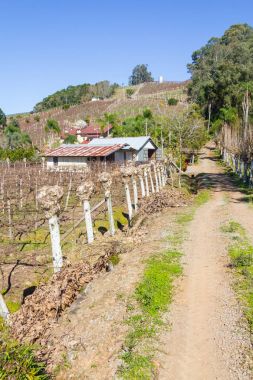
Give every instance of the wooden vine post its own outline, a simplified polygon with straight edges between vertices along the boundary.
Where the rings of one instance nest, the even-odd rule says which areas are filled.
[[[138,191],[137,187],[136,176],[138,175],[138,171],[136,167],[135,166],[135,162],[130,160],[129,160],[127,164],[127,166],[132,169],[130,169],[132,174],[131,177],[132,184],[133,188],[133,194],[134,210],[136,214],[138,210]]]
[[[166,163],[164,162],[162,163],[161,164],[161,171],[163,186],[165,186],[167,181],[166,168]]]
[[[109,224],[109,228],[111,236],[113,236],[115,233],[115,229],[113,213],[112,204],[111,191],[112,179],[110,174],[106,172],[102,172],[99,177],[99,180],[103,187],[105,194],[105,198],[107,205],[108,214]]]
[[[144,198],[146,194],[145,189],[143,177],[143,171],[141,166],[140,165],[137,169],[138,177],[140,182],[141,190],[141,194],[142,198]]]
[[[147,168],[148,172],[151,185],[151,189],[152,193],[155,193],[155,190],[152,176],[152,172],[151,167],[152,169],[151,165],[148,165],[148,170]]]
[[[13,235],[12,220],[11,205],[11,201],[8,193],[7,195],[7,206],[8,222],[8,235],[9,239],[13,239]]]
[[[135,213],[137,213],[138,209],[138,193],[136,177],[138,175],[138,171],[137,168],[134,167],[133,170],[132,181],[133,189],[134,205]]]
[[[92,221],[91,214],[90,203],[89,201],[94,190],[94,185],[92,181],[86,181],[77,188],[77,195],[83,204],[84,216],[86,225],[87,237],[88,244],[92,243],[94,241],[94,237]]]
[[[158,177],[159,185],[160,189],[162,189],[163,185],[161,173],[161,165],[159,162],[157,166]]]
[[[133,211],[132,206],[130,193],[129,186],[129,182],[132,175],[133,170],[132,167],[128,166],[124,167],[121,167],[122,181],[124,185],[125,189],[126,198],[127,204],[128,209],[129,221],[131,221],[133,215]]]
[[[151,162],[151,166],[153,169],[155,177],[155,186],[156,192],[159,192],[159,185],[157,173],[157,168],[156,163],[157,162],[153,161]]]
[[[144,177],[146,189],[146,195],[149,196],[149,191],[148,176],[148,167],[146,164],[144,167]]]
[[[62,252],[60,242],[60,231],[59,227],[58,218],[60,210],[60,201],[63,196],[63,188],[57,185],[53,186],[44,186],[39,190],[37,198],[38,202],[45,213],[45,215],[48,220],[51,240],[53,261],[53,267],[55,273],[60,271],[62,267],[63,263]]]

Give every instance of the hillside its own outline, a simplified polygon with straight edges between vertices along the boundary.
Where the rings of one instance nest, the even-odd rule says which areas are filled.
[[[166,82],[161,84],[156,82],[143,84],[131,87],[135,93],[128,99],[125,88],[117,88],[114,94],[108,99],[93,101],[85,101],[80,104],[72,106],[66,109],[62,107],[58,107],[48,110],[38,112],[31,114],[17,115],[22,130],[28,132],[33,142],[38,148],[42,148],[45,144],[45,131],[44,129],[47,119],[51,118],[55,119],[59,122],[61,129],[70,126],[74,121],[89,117],[91,121],[95,121],[105,113],[116,113],[122,118],[130,116],[134,116],[141,112],[145,108],[150,108],[154,114],[170,114],[176,110],[184,108],[187,101],[186,89],[188,82]],[[168,106],[167,99],[172,97],[178,100],[177,106]]]
[[[93,85],[86,83],[81,85],[73,86],[69,86],[65,89],[63,89],[52,94],[43,99],[43,100],[35,105],[34,110],[36,112],[48,110],[57,107],[62,107],[66,109],[72,105],[76,105],[86,101],[90,101],[94,97],[101,99],[105,99],[110,97],[114,94],[115,90],[118,86],[116,83],[112,84],[106,80],[96,83]]]

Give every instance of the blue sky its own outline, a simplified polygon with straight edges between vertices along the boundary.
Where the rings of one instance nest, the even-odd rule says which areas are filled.
[[[196,0],[186,1],[152,0],[91,0],[0,0],[0,107],[7,113],[30,111],[37,102],[48,95],[71,84],[92,83],[106,79],[120,84],[126,83],[133,67],[140,63],[147,63],[155,78],[162,74],[166,80],[183,80],[189,77],[186,66],[190,62],[192,52],[205,44],[211,36],[220,36],[232,24],[246,22],[253,26],[253,0],[215,0],[211,2]]]

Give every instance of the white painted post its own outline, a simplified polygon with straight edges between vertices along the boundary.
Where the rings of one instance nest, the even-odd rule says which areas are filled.
[[[161,190],[163,186],[162,180],[160,168],[160,163],[158,163],[157,168],[158,176],[159,186]]]
[[[41,162],[42,166],[42,170],[46,169],[45,168],[45,157],[42,157],[42,161]]]
[[[159,192],[159,185],[158,180],[156,167],[156,163],[153,161],[152,160],[151,165],[153,168],[154,173],[155,177],[155,184],[156,192]]]
[[[87,240],[89,244],[93,242],[94,240],[93,228],[92,223],[91,213],[89,200],[93,192],[94,188],[93,182],[89,181],[87,181],[80,185],[77,189],[77,194],[80,199],[83,203],[84,214],[86,226],[87,236]]]
[[[232,155],[232,168],[235,173],[235,157],[233,153]]]
[[[99,177],[99,181],[101,182],[105,192],[105,198],[107,205],[108,214],[109,226],[110,234],[112,237],[115,233],[115,229],[113,213],[112,204],[111,191],[112,179],[110,174],[106,172],[102,172]]]
[[[144,166],[144,177],[146,189],[146,195],[149,196],[149,191],[148,176],[148,170],[147,166]]]
[[[132,204],[131,199],[129,187],[129,181],[132,175],[132,167],[122,167],[121,170],[122,176],[122,180],[124,184],[126,196],[127,205],[128,209],[129,221],[131,221],[133,214]]]
[[[140,165],[137,169],[138,173],[138,177],[140,182],[141,190],[141,194],[142,198],[144,198],[146,194],[145,192],[145,188],[143,178],[143,171],[141,166]]]
[[[55,273],[60,271],[63,265],[62,252],[60,242],[60,231],[58,221],[58,217],[60,210],[60,201],[63,196],[63,188],[57,185],[53,186],[44,186],[39,190],[37,198],[38,202],[45,213],[47,219],[48,219],[51,241],[53,261],[53,267]]]
[[[7,306],[1,293],[0,294],[0,316],[7,322],[9,318],[10,314],[10,313]]]
[[[138,209],[138,192],[137,188],[136,175],[138,174],[138,170],[135,168],[133,171],[132,179],[133,191],[134,201],[134,205],[135,213],[137,213]]]
[[[161,166],[161,170],[162,178],[163,186],[166,186],[167,178],[166,165],[165,161]]]
[[[57,215],[53,215],[53,216],[49,218],[48,223],[49,221],[49,228],[50,232],[52,249],[53,253],[53,261],[54,271],[55,273],[60,271],[62,267],[63,263],[61,247],[60,242],[60,232]]]
[[[237,175],[238,173],[239,164],[238,161],[238,157],[236,157],[235,160],[235,171]]]
[[[152,175],[151,166],[149,166],[148,169],[149,179],[150,177],[151,189],[152,193],[155,193],[155,191]]]

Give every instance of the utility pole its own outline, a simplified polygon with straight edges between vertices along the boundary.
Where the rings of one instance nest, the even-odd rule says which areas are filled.
[[[161,142],[162,156],[162,160],[164,156],[164,145],[163,132],[163,128],[161,125]]]

